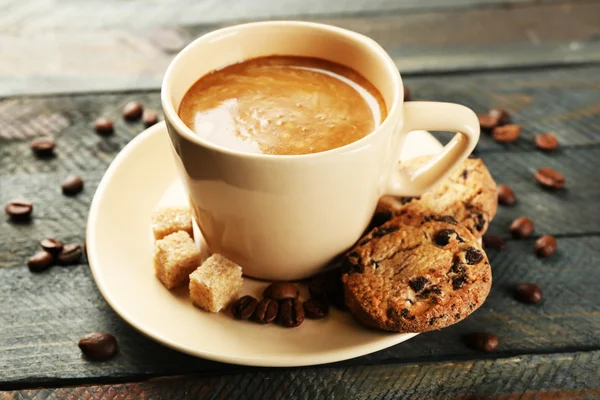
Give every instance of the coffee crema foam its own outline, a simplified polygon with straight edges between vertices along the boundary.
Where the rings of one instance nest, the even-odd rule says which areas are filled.
[[[358,140],[372,132],[385,119],[387,112],[383,98],[370,82],[352,69],[322,59],[286,56],[268,56],[249,60],[214,71],[200,78],[186,93],[179,107],[179,115],[185,124],[197,134],[207,140],[223,147],[243,152],[282,155],[310,154],[337,148]]]

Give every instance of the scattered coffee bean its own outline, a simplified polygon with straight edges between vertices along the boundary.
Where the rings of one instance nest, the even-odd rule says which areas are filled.
[[[305,313],[306,318],[313,319],[321,319],[328,315],[329,307],[327,303],[319,301],[315,299],[310,299],[305,301],[303,305]]]
[[[143,107],[140,103],[135,101],[131,101],[124,106],[123,111],[123,117],[127,120],[135,120],[139,119],[142,115],[143,111]]]
[[[505,248],[506,244],[505,240],[498,236],[495,236],[490,235],[486,236],[483,236],[482,240],[485,248],[501,249]]]
[[[31,149],[35,155],[41,158],[52,156],[54,154],[55,144],[56,144],[54,138],[50,137],[41,137],[33,140],[30,144]]]
[[[236,319],[247,319],[251,317],[254,313],[258,303],[257,299],[251,296],[247,295],[238,299],[233,305],[231,310],[233,315]]]
[[[47,252],[53,255],[54,256],[58,255],[63,249],[64,244],[59,240],[51,238],[47,238],[49,239],[43,239],[40,243],[41,247]]]
[[[257,305],[254,312],[253,319],[262,324],[267,324],[273,322],[276,318],[278,314],[279,309],[279,305],[277,301],[269,299],[262,299]]]
[[[519,125],[511,124],[508,125],[498,126],[492,130],[492,136],[493,140],[499,143],[511,143],[515,141],[519,138],[521,129]]]
[[[524,303],[531,304],[535,304],[539,303],[542,299],[543,295],[541,289],[536,284],[530,283],[521,283],[516,285],[515,291],[515,295],[516,299]]]
[[[61,186],[62,193],[68,196],[72,196],[78,194],[83,190],[84,184],[83,180],[78,176],[70,176],[65,179]]]
[[[78,344],[79,347],[85,356],[94,361],[103,361],[108,360],[115,356],[118,350],[118,345],[114,336],[108,333],[102,332],[94,332],[89,334],[88,334],[81,338]]]
[[[510,206],[511,206],[515,204],[517,200],[515,195],[512,189],[506,185],[501,184],[497,186],[498,202],[503,205]]]
[[[143,111],[142,120],[143,122],[146,127],[150,127],[158,122],[158,113],[154,110],[145,110]]]
[[[485,131],[491,131],[491,130],[499,125],[499,119],[497,116],[493,116],[489,114],[479,114],[478,117],[480,128]]]
[[[11,218],[16,219],[24,219],[29,218],[31,214],[33,209],[33,205],[30,201],[23,199],[18,199],[8,202],[5,207],[5,211]]]
[[[512,222],[509,229],[511,233],[514,238],[525,238],[530,236],[534,232],[534,227],[533,223],[529,218],[525,217],[519,217]]]
[[[411,99],[411,93],[408,87],[407,86],[403,86],[404,91],[403,96],[403,100],[406,101],[410,101]]]
[[[280,302],[279,311],[279,316],[278,320],[279,324],[285,327],[296,327],[303,323],[305,317],[304,310],[302,303],[296,298],[292,299],[288,298]]]
[[[112,134],[114,130],[113,122],[106,118],[102,117],[97,119],[94,123],[94,128],[96,132],[100,135],[104,136]]]
[[[563,189],[565,185],[566,181],[563,175],[557,171],[551,168],[547,167],[543,167],[538,170],[535,174],[535,178],[538,183],[543,186],[547,188],[554,189]]]
[[[556,252],[557,246],[557,241],[555,237],[548,235],[544,235],[538,239],[535,243],[534,247],[536,254],[540,257],[548,257],[552,255]]]
[[[536,136],[535,141],[537,147],[542,150],[547,151],[553,151],[559,146],[559,142],[555,136],[551,134],[546,133],[544,134],[540,134]]]
[[[505,110],[500,108],[494,108],[489,111],[489,115],[498,119],[498,125],[503,126],[501,125],[506,125],[511,123],[511,117],[509,113]]]
[[[80,260],[82,256],[83,252],[81,246],[75,243],[64,244],[62,251],[58,254],[57,260],[60,265],[70,265],[77,264]]]
[[[38,272],[44,270],[53,264],[54,260],[54,256],[46,251],[40,251],[35,254],[28,259],[27,264],[29,268],[32,272]]]
[[[469,346],[475,349],[486,352],[491,352],[495,350],[498,346],[498,339],[495,335],[483,332],[479,332],[468,335],[466,338],[466,341]]]
[[[340,268],[335,268],[318,274],[311,278],[308,284],[308,287],[311,297],[322,302],[328,303],[333,305],[340,310],[346,310],[343,287],[341,279],[342,272]]]
[[[275,282],[271,284],[264,290],[263,295],[265,298],[269,298],[277,301],[287,299],[293,298],[297,298],[299,294],[299,290],[297,286],[289,282]]]

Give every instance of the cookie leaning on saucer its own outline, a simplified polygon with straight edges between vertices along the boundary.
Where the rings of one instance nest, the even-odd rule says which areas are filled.
[[[450,215],[469,229],[476,238],[480,238],[486,231],[497,210],[497,191],[496,184],[485,165],[481,159],[466,159],[450,173],[448,177],[422,196],[413,198],[385,196],[380,200],[372,224],[372,228],[395,216],[420,214],[425,216]],[[409,161],[407,166],[417,168],[427,162],[430,157],[426,156]]]
[[[452,217],[442,216],[435,219],[420,217],[409,219],[401,217],[393,219],[374,229],[360,241],[344,258],[342,279],[346,304],[357,319],[368,326],[395,332],[422,332],[442,328],[462,320],[482,304],[490,291],[492,280],[491,269],[485,253],[467,228],[457,223]]]

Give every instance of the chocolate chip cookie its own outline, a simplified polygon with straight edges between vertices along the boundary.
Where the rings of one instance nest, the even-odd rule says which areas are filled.
[[[471,232],[450,216],[428,217],[407,218],[397,217],[372,230],[345,256],[342,279],[346,304],[357,319],[368,326],[395,332],[423,332],[442,328],[462,320],[480,306],[488,295],[492,281],[491,269],[486,255]]]
[[[467,159],[456,168],[448,177],[422,196],[418,197],[396,197],[384,196],[379,203],[371,227],[376,226],[396,216],[413,215],[433,216],[440,215],[451,215],[459,222],[467,227],[476,238],[480,238],[486,231],[497,210],[497,191],[495,182],[481,159]],[[422,157],[409,161],[409,165],[416,168],[428,161],[429,157]]]

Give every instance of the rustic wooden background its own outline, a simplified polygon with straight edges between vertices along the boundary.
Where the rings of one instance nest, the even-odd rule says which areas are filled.
[[[16,224],[0,217],[0,391],[0,399],[23,398],[273,398],[311,399],[440,398],[600,398],[600,304],[597,293],[600,280],[600,179],[600,1],[470,0],[329,0],[234,1],[228,0],[141,1],[4,0],[0,6],[0,205],[21,194],[35,202],[34,218],[30,224]],[[445,330],[423,334],[410,341],[361,358],[320,367],[281,369],[239,367],[189,357],[150,341],[123,322],[104,302],[85,263],[69,268],[55,267],[41,274],[31,274],[24,264],[42,238],[53,236],[83,243],[88,208],[96,187],[112,158],[144,127],[123,122],[119,111],[128,100],[139,100],[148,108],[160,109],[158,87],[167,63],[180,48],[203,32],[247,20],[288,18],[327,22],[368,34],[380,42],[392,55],[417,100],[456,101],[482,113],[493,105],[507,108],[524,130],[516,144],[499,145],[484,135],[477,149],[497,181],[513,187],[519,200],[515,207],[501,208],[490,232],[508,238],[507,227],[514,218],[525,214],[535,222],[535,237],[548,233],[558,237],[559,251],[554,257],[541,261],[531,251],[535,238],[509,241],[506,250],[489,250],[494,276],[494,287],[486,304],[469,319]],[[122,352],[111,362],[91,363],[82,358],[76,342],[83,334],[98,329],[115,334]],[[542,190],[533,179],[535,169],[549,165],[565,174],[568,189],[557,193]],[[462,336],[481,329],[498,335],[500,343],[496,353],[484,354],[464,346]],[[510,288],[519,281],[538,282],[546,299],[534,307],[513,300]],[[29,140],[50,133],[57,138],[56,158],[41,161],[30,155]],[[60,195],[60,182],[72,172],[84,177],[85,191],[73,199]],[[542,153],[532,144],[535,133],[554,131],[562,144],[554,154]],[[93,133],[92,121],[101,114],[115,119],[115,136],[102,138]]]

